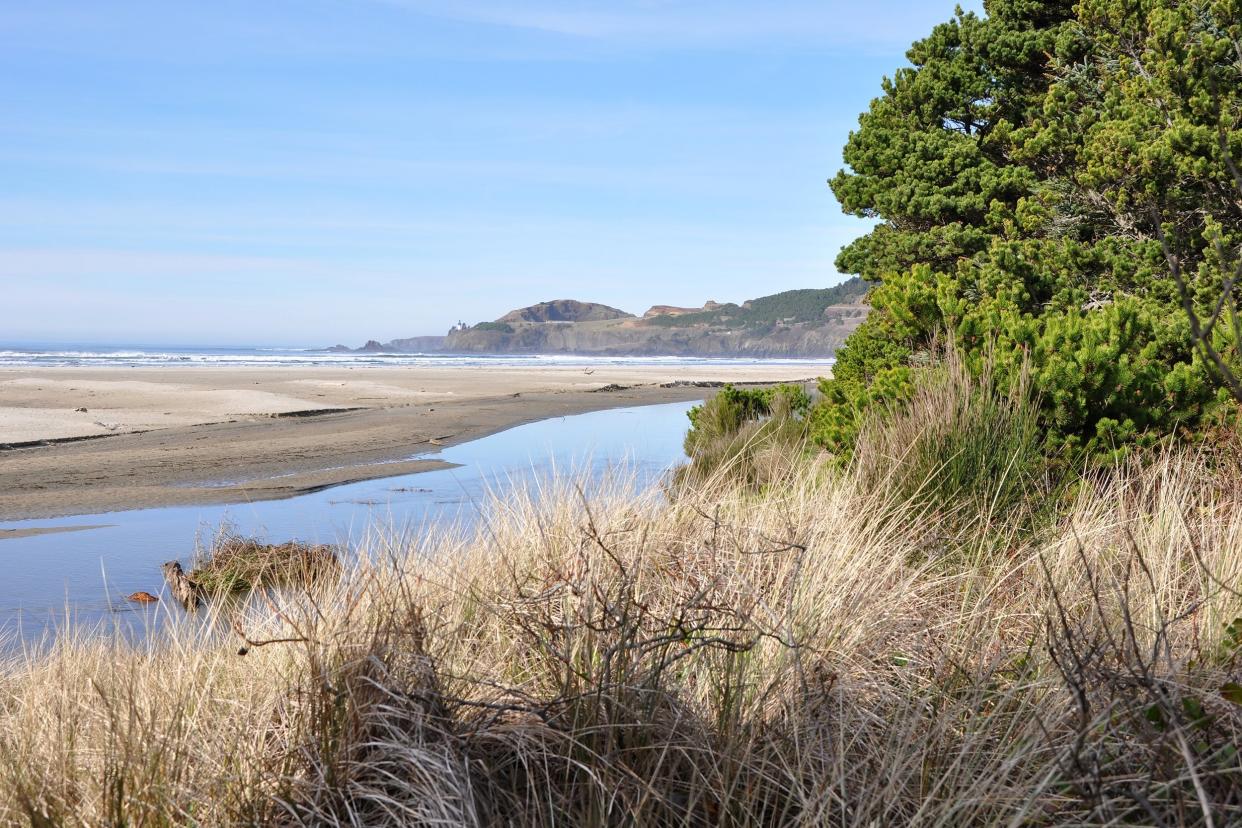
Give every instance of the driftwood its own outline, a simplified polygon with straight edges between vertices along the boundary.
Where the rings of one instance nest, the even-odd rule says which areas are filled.
[[[174,597],[188,610],[196,609],[202,601],[201,588],[185,574],[179,562],[170,560],[162,565],[164,576]]]

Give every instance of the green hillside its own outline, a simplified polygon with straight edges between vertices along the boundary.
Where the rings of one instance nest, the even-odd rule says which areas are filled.
[[[713,310],[687,314],[657,316],[645,320],[645,324],[663,327],[689,327],[699,325],[720,326],[734,328],[755,328],[769,326],[778,322],[810,322],[822,319],[825,310],[831,306],[856,302],[863,297],[868,289],[867,283],[856,277],[839,285],[824,289],[803,289],[787,291],[749,301],[743,305],[730,303]]]

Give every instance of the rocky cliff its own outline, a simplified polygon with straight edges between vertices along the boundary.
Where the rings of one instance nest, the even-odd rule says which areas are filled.
[[[607,356],[689,356],[712,357],[831,357],[867,314],[865,306],[834,308],[834,315],[821,325],[774,326],[767,330],[736,330],[699,327],[677,329],[595,324],[549,325],[516,327],[511,333],[497,330],[468,330],[451,333],[445,343],[445,352],[502,354],[511,353],[560,353]]]
[[[392,340],[387,346],[398,352],[407,353],[432,353],[442,351],[446,337],[441,335],[435,336],[419,336]]]

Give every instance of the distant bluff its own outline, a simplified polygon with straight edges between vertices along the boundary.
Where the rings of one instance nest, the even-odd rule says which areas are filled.
[[[495,320],[468,326],[460,324],[443,337],[414,337],[383,343],[372,341],[359,350],[337,345],[332,351],[357,353],[566,354],[597,356],[792,357],[821,358],[833,356],[849,334],[866,318],[869,309],[865,302],[868,285],[856,277],[832,288],[794,290],[748,300],[740,304],[707,301],[701,308],[654,304],[641,318],[609,305],[568,299],[547,301],[511,311]]]
[[[454,353],[511,354],[571,354],[597,356],[787,357],[832,357],[848,335],[865,319],[869,308],[863,302],[868,286],[857,278],[832,288],[789,291],[746,301],[741,304],[708,302],[700,309],[657,304],[640,317],[606,305],[570,300],[544,302],[509,312],[496,320],[449,331],[442,350]]]

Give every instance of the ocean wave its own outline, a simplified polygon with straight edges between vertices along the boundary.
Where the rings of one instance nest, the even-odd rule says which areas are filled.
[[[390,353],[344,354],[282,348],[228,349],[160,349],[120,348],[113,350],[86,347],[55,349],[9,347],[0,350],[0,367],[76,367],[99,366],[132,367],[204,366],[229,367],[277,367],[318,366],[333,367],[402,366],[504,366],[508,367],[537,366],[634,366],[649,365],[672,366],[753,365],[823,365],[832,363],[832,359],[772,359],[657,356],[590,356],[559,354],[508,355]]]

